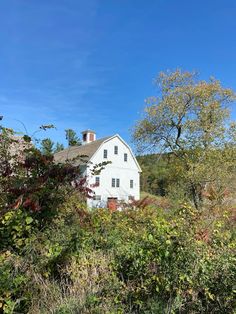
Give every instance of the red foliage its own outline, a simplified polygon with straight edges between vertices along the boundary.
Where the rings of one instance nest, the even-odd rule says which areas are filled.
[[[32,147],[29,149],[27,148],[24,152],[24,156],[20,158],[13,156],[7,160],[7,158],[0,160],[0,177],[7,178],[1,182],[1,192],[5,195],[7,207],[10,209],[16,209],[21,206],[33,212],[39,212],[45,210],[50,210],[50,207],[55,208],[57,203],[60,204],[63,199],[70,193],[75,190],[85,197],[92,197],[93,191],[87,186],[87,178],[79,178],[80,170],[78,166],[74,166],[72,163],[58,164],[54,162],[53,156],[45,156],[38,150]],[[5,208],[3,212],[8,211]]]
[[[202,229],[204,230],[200,230],[196,233],[195,237],[197,241],[198,240],[208,243],[210,239],[210,238],[209,230],[207,229]]]
[[[167,199],[163,197],[159,199],[154,198],[147,196],[139,200],[132,200],[130,204],[135,207],[144,209],[145,208],[153,205],[159,208],[167,209],[170,208],[170,204],[168,200]]]
[[[28,209],[33,212],[39,212],[41,210],[41,206],[40,208],[38,201],[35,201],[29,198],[28,198],[24,201],[23,206],[24,208]]]
[[[132,200],[131,202],[131,206],[135,206],[135,207],[143,209],[153,204],[154,203],[154,199],[151,198],[147,196],[142,199],[140,200]]]

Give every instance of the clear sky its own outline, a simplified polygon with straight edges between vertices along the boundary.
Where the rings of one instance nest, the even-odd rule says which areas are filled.
[[[130,130],[142,113],[145,98],[156,93],[152,81],[160,71],[179,67],[185,70],[198,70],[204,80],[212,75],[221,80],[224,86],[231,87],[236,90],[236,0],[85,0],[0,0],[0,115],[4,115],[5,125],[24,131],[18,119],[25,124],[30,134],[42,124],[53,123],[58,129],[49,133],[53,139],[64,142],[64,128],[74,128],[78,133],[87,128],[95,129],[99,138],[117,133],[129,142],[130,138]]]

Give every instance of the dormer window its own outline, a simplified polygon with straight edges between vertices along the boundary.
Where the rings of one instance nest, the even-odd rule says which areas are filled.
[[[118,146],[114,146],[114,154],[116,154],[117,156],[118,152]]]
[[[127,162],[128,158],[128,154],[126,153],[124,153],[124,161]]]
[[[107,159],[108,155],[108,151],[105,149],[104,148],[103,157],[105,159]]]

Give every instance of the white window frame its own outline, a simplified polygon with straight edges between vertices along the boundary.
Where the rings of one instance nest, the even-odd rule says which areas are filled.
[[[118,187],[119,189],[120,185],[120,179],[118,178],[116,178],[116,187]]]
[[[103,154],[103,158],[106,159],[108,158],[108,150],[106,149],[104,149]]]
[[[100,186],[100,178],[101,177],[97,176],[95,178],[95,184],[96,186]]]
[[[94,195],[93,198],[93,200],[101,201],[101,195]]]

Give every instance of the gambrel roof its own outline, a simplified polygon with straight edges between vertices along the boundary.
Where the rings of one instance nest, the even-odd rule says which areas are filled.
[[[128,148],[137,166],[139,172],[141,172],[142,171],[131,149],[123,139],[117,134],[115,134],[115,135],[102,138],[86,144],[78,146],[71,146],[64,150],[54,154],[54,159],[56,163],[63,163],[67,161],[68,160],[73,160],[74,158],[78,158],[75,162],[75,164],[79,165],[83,165],[90,161],[91,159],[99,149],[102,144],[114,138],[114,137],[118,137],[123,144]],[[77,157],[81,156],[81,159]]]

